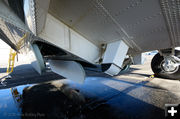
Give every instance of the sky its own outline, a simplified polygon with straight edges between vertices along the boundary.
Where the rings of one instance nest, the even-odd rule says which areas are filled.
[[[4,41],[0,39],[0,49],[9,49],[10,48]]]
[[[8,63],[9,54],[10,50],[10,48],[5,42],[0,39],[0,66],[3,62],[3,65],[5,61],[6,62]]]

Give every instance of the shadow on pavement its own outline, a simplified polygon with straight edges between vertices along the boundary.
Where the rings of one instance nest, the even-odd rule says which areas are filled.
[[[89,119],[132,119],[130,118],[136,119],[143,118],[150,119],[157,118],[159,119],[164,118],[164,110],[135,98],[125,93],[129,92],[122,92],[106,86],[102,84],[97,85],[103,85],[98,88],[94,87],[94,90],[90,90],[86,89],[92,93],[91,91],[102,90],[102,92],[105,86],[109,91],[114,93],[116,95],[109,94],[109,92],[101,93],[102,95],[90,97],[89,98],[88,93],[84,94],[78,89],[72,88],[70,85],[58,82],[53,83],[44,83],[29,87],[24,88],[22,96],[22,102],[20,107],[22,108],[22,119],[31,119],[35,116],[39,119],[43,118],[52,119]],[[112,105],[117,105],[120,107],[114,109]],[[158,115],[155,114],[158,113]]]
[[[16,67],[11,75],[13,79],[6,81],[10,83],[9,87],[13,87],[19,85],[26,84],[41,83],[36,85],[22,89],[23,91],[19,99],[22,101],[17,101],[20,103],[19,107],[22,111],[20,115],[22,119],[35,119],[33,118],[42,119],[60,119],[58,118],[67,119],[133,119],[138,119],[142,118],[147,119],[153,119],[157,118],[160,119],[164,119],[164,110],[151,104],[130,95],[128,93],[141,87],[147,88],[148,90],[155,89],[159,89],[158,87],[146,85],[150,81],[143,81],[138,83],[121,80],[114,79],[104,74],[100,74],[99,76],[93,77],[93,72],[89,72],[91,77],[87,77],[85,83],[82,85],[74,83],[64,83],[60,81],[51,81],[56,80],[62,79],[64,78],[51,72],[44,73],[40,76],[31,66],[29,63],[25,65],[21,65]],[[125,86],[126,88],[122,90],[115,89],[117,88],[121,88],[121,86]],[[40,83],[46,81],[50,81],[52,82]],[[108,86],[103,83],[107,81]],[[150,98],[149,96],[145,98]]]
[[[4,86],[0,85],[0,89],[8,88],[20,85],[31,84],[43,82],[55,80],[60,79],[64,79],[64,77],[60,76],[59,75],[52,72],[45,72],[41,74],[41,75],[36,72],[32,67],[31,64],[22,64],[24,65],[19,65],[15,67],[12,73],[10,73],[10,75],[12,78],[4,80],[6,81],[4,82],[8,85]],[[0,79],[4,79],[6,77],[2,76],[4,77],[0,77]]]
[[[5,73],[7,69],[8,68],[0,68],[0,73]]]

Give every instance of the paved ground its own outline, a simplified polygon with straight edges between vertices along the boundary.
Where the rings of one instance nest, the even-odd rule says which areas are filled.
[[[85,119],[108,118],[131,119],[159,119],[164,118],[164,105],[167,103],[180,103],[180,81],[157,78],[149,78],[149,76],[153,74],[150,68],[150,56],[147,57],[147,62],[143,65],[131,66],[131,69],[127,72],[114,77],[108,76],[102,73],[95,72],[90,70],[86,70],[88,75],[84,84],[79,84],[66,80],[62,77],[50,72],[45,73],[40,77],[33,69],[30,64],[27,64],[26,60],[22,55],[19,59],[19,62],[11,75],[13,79],[8,79],[6,86],[0,84],[0,106],[1,110],[0,114],[0,118],[7,118],[12,117],[21,118],[34,118],[34,116],[41,118],[45,117],[48,118],[71,118],[75,119],[80,118]],[[6,62],[0,62],[0,79],[3,80],[3,76],[5,76],[6,66]],[[11,87],[15,87],[11,89],[17,89],[21,101],[17,101],[16,99],[12,98],[12,91],[8,89]],[[33,85],[26,85],[31,84]]]

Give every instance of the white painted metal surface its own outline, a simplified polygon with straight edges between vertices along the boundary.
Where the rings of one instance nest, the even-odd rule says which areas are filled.
[[[34,43],[31,47],[31,50],[28,55],[29,55],[29,60],[30,60],[33,67],[40,75],[43,71],[44,69],[45,71],[45,64],[43,58],[37,45],[35,44]]]
[[[69,52],[86,60],[92,63],[95,63],[95,61],[98,57],[100,52],[98,46],[95,45],[89,41],[85,38],[80,35],[58,20],[54,17],[49,14],[47,15],[47,19],[45,25],[45,26],[41,34],[39,34],[39,37]]]
[[[41,33],[41,32],[44,27],[46,19],[46,17],[49,7],[50,0],[36,0],[38,1],[30,0],[24,0],[24,13],[25,15],[26,23],[31,31],[36,35],[37,34]]]
[[[25,45],[36,43],[40,46],[45,46],[45,49],[49,47],[58,51],[53,51],[48,58],[48,50],[44,50],[43,55],[49,59],[53,57],[65,60],[76,60],[72,58],[77,56],[81,61],[96,64],[96,63],[101,63],[101,59],[99,62],[96,60],[103,58],[102,64],[108,64],[105,66],[110,66],[106,71],[107,74],[114,75],[118,74],[122,67],[123,61],[127,54],[132,56],[146,51],[159,50],[177,47],[180,46],[180,42],[179,37],[180,33],[179,10],[179,0],[126,0],[52,0],[24,0],[24,6],[21,6],[25,13],[20,15],[25,17],[26,22],[24,24],[23,20],[19,19],[16,9],[9,5],[7,1],[0,0],[0,35],[10,44],[15,47],[16,46],[17,36],[28,32],[30,36]],[[75,69],[70,69],[70,65],[77,67],[82,74],[81,67],[73,61],[61,61],[61,63],[57,63],[53,61],[58,67],[54,66],[52,69],[58,73],[62,70],[61,66],[65,66],[67,76],[69,78],[69,71],[73,70],[73,73]],[[35,55],[39,55],[41,57],[35,56],[35,58],[40,61],[38,72],[41,72],[42,56],[37,46],[35,46]],[[107,44],[106,52],[102,47],[102,44]],[[83,79],[83,75],[78,78]],[[67,56],[69,58],[62,59]],[[62,74],[66,76],[64,71]],[[54,49],[56,45],[58,48]],[[63,62],[67,65],[62,64]],[[60,52],[65,52],[64,54]]]
[[[122,41],[118,41],[111,43],[110,42],[107,46],[103,60],[103,64],[112,63],[120,67],[121,67],[125,57],[126,57],[127,52],[129,47],[121,40]]]
[[[129,48],[122,40],[120,41],[118,41],[111,43],[108,44],[105,52],[103,60],[103,64],[112,64],[109,69],[104,73],[106,73],[110,75],[116,75],[121,71],[121,67],[126,56],[127,52]]]
[[[179,27],[179,23],[178,18],[179,18],[178,5],[178,0],[169,1],[167,0],[65,0],[67,1],[61,0],[51,0],[49,8],[49,13],[56,17],[58,19],[62,21],[76,31],[84,36],[89,40],[95,44],[109,43],[112,42],[117,41],[122,39],[131,49],[131,53],[138,52],[142,52],[173,47],[175,43],[176,45],[180,45],[180,40],[177,39],[179,31],[178,32]],[[174,39],[170,38],[172,34]],[[175,14],[175,17],[172,15]]]
[[[85,72],[82,66],[78,63],[74,61],[70,61],[56,60],[49,60],[49,64],[53,72],[54,72],[66,78],[74,81],[79,83],[83,83],[85,79]]]
[[[120,67],[117,66],[113,64],[112,63],[108,70],[105,71],[105,73],[111,76],[117,75],[121,70]]]

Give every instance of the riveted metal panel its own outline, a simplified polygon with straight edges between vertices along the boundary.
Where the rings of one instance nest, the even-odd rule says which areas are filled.
[[[50,2],[50,7],[49,12],[58,19],[62,21],[73,29],[92,42],[97,45],[104,43],[108,43],[120,40],[123,40],[130,48],[136,52],[141,52],[158,49],[163,49],[180,45],[178,39],[172,43],[173,39],[169,33],[169,26],[167,26],[167,22],[168,18],[164,17],[164,12],[162,3],[164,1],[168,1],[168,5],[170,5],[170,14],[176,14],[170,19],[173,20],[174,18],[174,25],[178,20],[179,16],[178,15],[178,0],[173,0],[176,2],[172,3],[167,0],[107,0],[75,0],[77,1],[71,0],[54,0]],[[164,9],[169,9],[166,4]],[[178,37],[178,32],[177,32],[175,37]],[[173,9],[173,4],[176,8]],[[172,11],[176,9],[175,13]]]
[[[49,4],[50,0],[24,0],[24,9],[26,22],[30,30],[36,35],[38,35],[42,31],[46,21],[46,17],[49,6]]]

